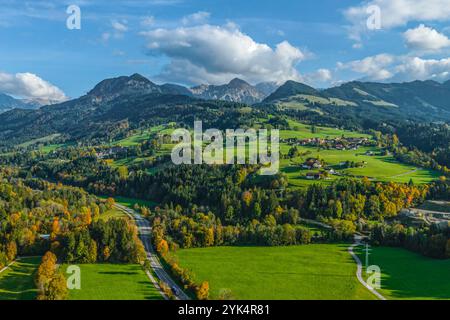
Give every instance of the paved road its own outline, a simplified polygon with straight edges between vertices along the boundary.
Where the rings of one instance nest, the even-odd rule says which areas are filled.
[[[356,262],[357,264],[357,270],[356,274],[359,282],[365,287],[373,294],[381,300],[387,300],[387,299],[372,287],[368,284],[366,282],[363,278],[362,276],[362,272],[363,268],[362,267],[362,263],[360,259],[354,252],[354,248],[361,244],[360,242],[360,238],[355,237],[355,243],[348,248],[348,251]]]
[[[131,209],[122,205],[116,204],[117,208],[125,212],[132,217],[135,221],[138,227],[141,240],[145,248],[147,255],[147,257],[151,264],[152,268],[159,279],[169,285],[171,289],[175,288],[177,300],[191,300],[171,278],[164,269],[157,255],[154,251],[151,242],[151,227],[149,222],[145,219],[141,217],[138,213]]]

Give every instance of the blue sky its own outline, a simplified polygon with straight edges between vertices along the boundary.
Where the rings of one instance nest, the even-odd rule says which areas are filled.
[[[316,1],[210,0],[82,1],[34,1],[0,0],[0,91],[17,97],[57,100],[83,95],[102,79],[139,72],[157,83],[172,82],[189,85],[204,83],[224,83],[237,76],[252,83],[267,81],[283,82],[291,78],[318,87],[328,87],[352,80],[380,81],[393,82],[432,79],[443,81],[450,78],[450,0],[320,0]],[[67,7],[73,4],[79,6],[81,13],[81,30],[70,30],[66,27]]]

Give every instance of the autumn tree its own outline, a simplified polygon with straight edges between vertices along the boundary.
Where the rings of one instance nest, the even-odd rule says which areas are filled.
[[[61,272],[55,272],[55,273],[50,280],[49,283],[44,286],[43,290],[39,292],[37,300],[64,300],[67,298],[68,294],[67,282],[64,276]]]
[[[196,292],[196,296],[198,300],[207,300],[209,297],[209,283],[206,281],[205,281],[201,283]]]

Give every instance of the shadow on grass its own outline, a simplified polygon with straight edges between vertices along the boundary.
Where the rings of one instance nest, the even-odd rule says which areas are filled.
[[[98,274],[113,275],[136,275],[140,273],[136,272],[132,272],[118,271],[101,271],[97,273],[100,273]]]
[[[41,258],[31,258],[20,261],[13,265],[0,276],[0,300],[33,300],[36,298],[37,292],[34,281],[34,274]]]
[[[450,260],[441,260],[429,258],[402,248],[374,247],[370,257],[369,265],[378,265],[382,271],[381,288],[381,293],[385,295],[389,299],[397,299],[401,300],[410,299],[419,299],[446,300],[450,300]],[[361,259],[363,256],[363,251],[357,250]],[[362,276],[367,277],[365,270]]]

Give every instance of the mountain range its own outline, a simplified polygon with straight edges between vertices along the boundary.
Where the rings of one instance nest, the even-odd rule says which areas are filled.
[[[158,85],[139,74],[135,74],[129,77],[124,76],[116,78],[103,80],[87,93],[92,98],[98,102],[107,102],[113,100],[119,96],[137,94],[141,95],[148,94],[183,95],[208,100],[220,100],[250,104],[258,103],[275,91],[279,87],[274,83],[263,83],[253,86],[243,80],[235,79],[229,83],[224,85],[203,85],[191,88],[186,87],[174,84],[168,84]],[[47,105],[55,104],[55,102],[35,99],[34,100],[16,99],[8,95],[0,93],[0,113],[15,109],[36,109],[42,106]]]
[[[16,108],[0,114],[0,144],[18,144],[28,140],[53,135],[64,135],[70,139],[85,137],[92,139],[111,136],[129,126],[137,128],[144,123],[154,125],[165,121],[190,124],[197,118],[202,119],[205,124],[218,128],[232,128],[239,125],[241,103],[253,104],[252,109],[255,113],[267,110],[271,113],[287,114],[304,113],[311,116],[343,120],[352,119],[352,122],[404,120],[421,121],[450,121],[450,81],[443,83],[432,81],[419,81],[397,84],[350,82],[334,88],[319,90],[304,84],[293,81],[289,81],[275,90],[273,85],[267,84],[265,94],[263,89],[252,86],[244,81],[236,79],[224,86],[202,86],[190,88],[172,84],[157,85],[139,74],[103,80],[85,95],[79,98],[53,105],[44,106],[37,109],[24,102],[5,95],[0,95],[0,101],[6,110]],[[224,102],[216,102],[219,100],[229,100]]]
[[[307,110],[319,113],[334,113],[338,112],[364,118],[383,119],[406,119],[424,121],[450,121],[450,81],[441,83],[429,80],[427,81],[417,81],[402,83],[349,82],[342,85],[324,90],[318,90],[304,84],[291,81],[285,83],[263,101],[264,104],[274,104],[281,109],[302,110]]]
[[[43,105],[42,101],[36,100],[35,100],[16,99],[8,95],[0,93],[0,113],[8,111],[14,109],[18,108],[25,109],[36,109]]]
[[[92,90],[87,94],[102,99],[111,100],[120,95],[129,94],[149,94],[156,93],[170,95],[183,95],[206,100],[219,100],[249,104],[255,104],[261,102],[278,88],[275,83],[263,83],[253,86],[246,82],[240,79],[234,79],[227,84],[223,85],[202,85],[190,88],[174,84],[168,84],[158,85],[139,74],[135,74],[129,77],[120,77],[112,79],[108,79],[101,82]]]

